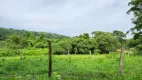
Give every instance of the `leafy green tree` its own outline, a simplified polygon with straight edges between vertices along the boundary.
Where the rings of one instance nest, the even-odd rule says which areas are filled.
[[[84,33],[84,34],[79,35],[79,38],[89,39],[90,38],[88,33]]]
[[[119,39],[124,38],[126,37],[126,33],[125,35],[122,31],[114,30],[113,32],[114,36],[115,36]]]
[[[126,46],[126,40],[123,38],[126,38],[126,33],[125,35],[122,31],[114,30],[113,33],[113,35],[117,37],[117,38],[121,44],[125,44]]]
[[[99,53],[109,53],[109,51],[115,51],[117,48],[119,44],[119,42],[115,36],[111,33],[107,32],[96,31],[91,34],[95,35],[93,37],[96,41],[98,45],[98,49],[102,52]]]
[[[71,48],[71,44],[69,40],[64,39],[64,40],[59,42],[60,48],[61,46],[64,50],[64,53],[70,54]]]
[[[40,33],[39,39],[38,37],[35,44],[36,49],[37,48],[43,48],[47,47],[47,39],[45,38],[45,34],[44,33]]]
[[[133,39],[137,41],[135,48],[136,46],[136,48],[139,52],[140,54],[142,51],[142,0],[131,0],[131,2],[129,2],[129,6],[131,6],[131,7],[128,11],[127,13],[129,14],[129,13],[133,12],[134,16],[134,18],[132,18],[132,23],[135,24],[135,27],[131,28],[131,30],[134,35]]]
[[[53,43],[52,45],[53,53],[55,54],[59,54],[57,55],[62,54],[66,53],[64,49],[58,44],[60,43]]]
[[[30,47],[34,47],[36,43],[36,36],[31,32],[30,31],[30,36],[28,38],[29,45]],[[29,33],[28,32],[28,34],[29,34]]]
[[[27,47],[28,43],[28,41],[24,38],[22,38],[22,37],[15,34],[12,35],[7,39],[8,47],[14,49],[20,49],[26,47]]]
[[[76,54],[76,53],[81,54],[86,54],[90,53],[91,50],[92,54],[96,48],[97,45],[95,40],[93,39],[88,38],[90,37],[84,37],[84,35],[80,35],[79,37],[75,37],[71,39],[72,51],[72,52]],[[85,34],[85,36],[86,36],[86,35]],[[81,37],[80,38],[80,36],[81,36]]]
[[[20,56],[20,59],[22,59],[22,52],[18,49],[20,49],[24,48],[28,46],[28,42],[27,39],[23,38],[22,37],[15,34],[14,34],[10,36],[7,40],[8,45],[7,45],[9,48],[17,50]]]
[[[123,59],[124,53],[124,46],[126,45],[126,41],[123,39],[126,37],[126,33],[125,35],[122,31],[114,30],[113,33],[113,35],[117,37],[117,38],[121,44],[121,48],[120,61],[118,70],[118,74],[121,74],[122,72]]]
[[[136,25],[133,29],[132,27],[132,30],[137,30],[137,33],[141,33],[142,25],[142,0],[131,0],[131,2],[129,2],[129,6],[131,6],[131,7],[128,11],[127,13],[129,14],[131,12],[135,13],[134,14],[134,19],[133,17],[132,22]]]

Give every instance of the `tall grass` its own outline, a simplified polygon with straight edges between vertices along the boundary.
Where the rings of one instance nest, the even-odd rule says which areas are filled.
[[[26,49],[12,49],[4,48],[0,48],[0,57],[5,56],[18,56],[19,54],[19,52],[21,52],[23,56],[29,56],[27,55],[32,56],[32,55],[36,56],[39,55],[37,56],[42,55],[44,55],[42,54],[47,55],[48,51],[48,49],[40,49],[36,48]]]
[[[53,55],[53,71],[52,80],[56,80],[61,78],[63,80],[141,80],[142,78],[142,64],[140,64],[142,61],[142,57],[140,56],[129,56],[129,58],[126,54],[124,57],[124,61],[123,74],[119,76],[117,76],[117,73],[119,61],[119,56],[117,55],[116,54],[114,58],[114,55],[109,54],[107,55],[92,55],[90,59],[90,55],[71,55],[71,59],[66,55]],[[47,55],[44,55],[42,60],[41,58],[40,60],[41,56],[24,56],[26,57],[22,60],[18,60],[20,59],[17,57],[0,57],[0,80],[48,80],[48,57]]]

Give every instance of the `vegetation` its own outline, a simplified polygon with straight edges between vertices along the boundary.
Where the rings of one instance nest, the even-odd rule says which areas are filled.
[[[129,56],[125,55],[124,64],[125,62],[124,67],[123,73],[121,76],[117,76],[117,71],[119,62],[119,58],[118,53],[112,53],[108,55],[92,55],[91,59],[89,55],[71,55],[71,63],[68,55],[54,55],[53,58],[53,69],[52,80],[141,80],[142,78],[142,67],[141,69],[142,64],[140,64],[142,60],[142,57],[140,56]],[[20,59],[17,57],[1,57],[0,60],[0,79],[3,80],[42,80],[46,80],[50,79],[48,77],[47,71],[48,73],[48,57],[46,56],[45,55],[41,61],[40,56],[24,56],[26,57],[22,60],[18,60]]]
[[[120,47],[121,41],[118,39],[119,33],[117,37],[115,33],[114,33],[98,31],[93,31],[95,32],[92,32],[93,37],[90,37],[88,33],[85,33],[75,37],[69,38],[66,37],[61,39],[51,39],[52,42],[53,46],[53,53],[56,54],[70,54],[68,53],[75,54],[93,54],[98,53],[102,54],[107,53],[114,51],[121,48]],[[37,37],[31,32],[26,31],[23,36],[21,36],[16,34],[12,34],[7,37],[7,36],[5,44],[8,46],[5,48],[12,49],[18,49],[16,50],[27,48],[31,49],[38,48],[48,48],[47,43],[48,45],[47,40],[48,40],[51,38],[47,38],[45,33],[40,33]],[[124,34],[125,35],[123,32],[119,31],[117,31]]]
[[[31,35],[32,39],[34,36],[36,38],[40,36],[41,33],[43,33],[45,36],[45,38],[52,39],[56,39],[69,38],[68,36],[61,35],[53,33],[49,33],[43,32],[37,32],[33,31],[19,30],[10,28],[10,29],[0,27],[0,40],[5,40],[10,36],[12,35],[10,34],[15,34],[19,36],[23,36],[21,37],[25,36],[23,37],[28,36],[28,38],[31,34],[32,36]]]
[[[134,17],[132,21],[135,25],[129,32],[131,31],[134,35],[133,39],[128,39],[126,38],[126,34],[121,31],[115,30],[113,32],[93,31],[91,35],[87,34],[89,33],[84,33],[74,37],[70,37],[62,35],[50,33],[21,30],[12,29],[0,28],[0,80],[141,80],[142,78],[142,67],[141,69],[142,64],[140,64],[142,61],[142,57],[138,54],[142,54],[142,0],[130,0],[132,1],[128,4],[132,6],[128,12],[129,13],[133,12],[134,13]],[[52,59],[53,65],[53,71],[52,76],[50,79],[48,76],[48,57],[47,57],[50,52],[50,50],[48,54],[48,41],[51,41],[52,45],[52,52],[53,54]],[[19,55],[20,59],[18,57]]]
[[[134,35],[133,39],[131,40],[132,44],[131,43],[129,44],[135,47],[136,47],[137,50],[140,55],[142,52],[142,0],[131,0],[131,2],[129,2],[129,4],[131,7],[127,13],[133,12],[134,16],[134,18],[132,18],[132,23],[136,25],[135,26],[134,28],[131,28],[131,30]]]
[[[112,34],[114,33],[107,32],[95,31],[91,34],[93,34],[93,37],[89,37],[89,34],[87,33],[82,34],[78,36],[74,37],[70,39],[66,39],[55,42],[56,43],[52,45],[55,46],[52,48],[55,48],[54,51],[55,54],[63,54],[63,53],[67,54],[69,50],[71,52],[69,53],[76,54],[89,54],[90,50],[92,54],[93,53],[98,53],[102,54],[105,53],[109,53],[109,51],[116,51],[116,49],[119,49],[120,45],[119,45],[120,43],[118,39],[117,41],[117,37]]]

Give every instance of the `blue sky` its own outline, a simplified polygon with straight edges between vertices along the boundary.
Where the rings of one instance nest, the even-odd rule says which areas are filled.
[[[102,31],[111,32],[114,30],[120,30],[124,32],[128,31],[130,28],[134,26],[131,22],[132,15],[125,14],[130,7],[128,6],[128,2],[130,2],[130,0],[0,0],[0,27],[10,28],[21,29],[36,31],[40,31],[56,33],[65,35],[70,36],[74,36],[78,35],[82,33],[90,33],[94,31]],[[129,37],[131,36],[130,34]]]

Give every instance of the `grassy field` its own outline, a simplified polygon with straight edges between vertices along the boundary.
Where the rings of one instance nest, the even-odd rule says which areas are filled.
[[[123,74],[118,76],[117,74],[119,62],[119,54],[115,55],[113,54],[110,54],[106,55],[91,55],[93,56],[85,55],[71,55],[71,57],[68,55],[53,55],[53,74],[51,80],[60,80],[61,77],[61,80],[142,80],[142,66],[141,61],[142,63],[142,57],[140,56],[129,56],[125,55],[124,60]],[[20,60],[18,56],[16,57],[0,57],[0,80],[50,80],[47,75],[48,69],[48,56],[47,55],[43,56],[24,56],[24,60]]]

